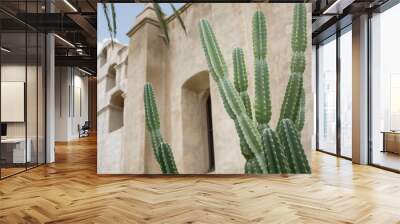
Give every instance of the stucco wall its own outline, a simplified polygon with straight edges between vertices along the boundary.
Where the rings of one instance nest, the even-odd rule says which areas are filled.
[[[127,46],[117,43],[112,46],[109,41],[101,52],[98,57],[97,94],[97,167],[98,174],[116,174],[125,173],[123,166],[124,151],[123,139],[125,135],[124,127],[125,103],[126,85],[127,63]]]
[[[198,25],[199,19],[208,19],[213,28],[229,69],[230,77],[233,75],[232,52],[235,47],[240,47],[244,49],[247,68],[249,75],[249,93],[252,100],[254,90],[252,41],[251,32],[251,20],[254,12],[259,8],[266,15],[268,36],[268,61],[270,72],[271,100],[273,105],[271,126],[275,128],[289,75],[291,52],[290,40],[291,36],[293,4],[223,4],[186,4],[181,15],[186,25],[187,31],[186,36],[177,20],[172,18],[168,24],[170,37],[170,43],[168,47],[159,36],[160,32],[156,20],[155,13],[149,8],[139,15],[133,28],[128,34],[131,38],[128,55],[127,88],[125,103],[124,132],[121,173],[160,173],[160,169],[154,158],[145,127],[143,99],[143,87],[146,82],[151,82],[155,90],[159,110],[161,125],[161,130],[167,142],[171,145],[175,158],[180,173],[207,173],[208,160],[207,147],[201,144],[205,134],[202,130],[194,131],[195,127],[204,127],[204,113],[200,111],[202,100],[198,98],[203,96],[196,89],[196,85],[190,87],[184,86],[191,79],[208,70],[200,39]],[[233,122],[226,113],[214,81],[210,79],[209,84],[212,106],[213,135],[215,155],[215,173],[243,173],[245,160],[240,152],[239,142]],[[306,93],[306,118],[302,139],[306,153],[310,158],[311,143],[313,132],[313,108],[311,86],[311,35],[309,35],[308,41],[306,69],[304,77],[304,86]],[[308,20],[311,20],[310,5],[308,3]],[[202,86],[203,93],[209,86]],[[311,34],[311,27],[308,25],[308,33]],[[200,103],[194,105],[195,100]]]
[[[55,74],[56,72],[55,83],[56,87],[55,92],[55,141],[68,141],[79,138],[78,125],[83,125],[85,121],[88,121],[88,78],[82,72],[75,68],[71,67],[55,67]]]

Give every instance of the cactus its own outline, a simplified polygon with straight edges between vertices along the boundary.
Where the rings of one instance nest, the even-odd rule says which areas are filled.
[[[154,153],[156,159],[159,164],[161,169],[164,174],[178,174],[178,172],[173,155],[172,151],[169,145],[166,143],[164,141],[160,131],[160,124],[158,112],[154,95],[153,89],[151,84],[147,83],[144,87],[144,95],[145,115],[146,125],[151,137],[152,146]]]
[[[207,20],[201,20],[199,24],[201,39],[210,73],[216,83],[226,111],[234,122],[240,142],[241,151],[246,160],[244,169],[246,173],[264,174],[269,173],[310,173],[311,170],[300,139],[300,132],[304,125],[305,95],[303,85],[303,75],[305,67],[305,51],[307,46],[306,21],[306,10],[304,4],[296,4],[294,8],[292,39],[292,55],[289,80],[287,86],[276,131],[270,128],[269,124],[271,117],[271,107],[268,65],[266,61],[267,49],[267,42],[266,21],[263,13],[259,10],[253,15],[252,26],[255,80],[254,121],[252,116],[251,103],[247,91],[248,86],[243,49],[235,48],[233,53],[234,75],[234,86],[228,78],[228,70],[222,54],[211,27]]]

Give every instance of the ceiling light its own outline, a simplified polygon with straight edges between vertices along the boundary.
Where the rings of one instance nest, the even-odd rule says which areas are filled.
[[[7,53],[10,53],[12,51],[4,47],[1,47],[1,49],[0,47],[1,51],[3,51]]]
[[[75,48],[75,45],[74,45],[70,42],[60,36],[56,34],[53,35],[68,45],[73,48]]]
[[[78,12],[78,11],[68,0],[64,0],[64,1],[74,12]]]
[[[344,9],[354,2],[354,0],[337,0],[327,8],[322,14],[326,15],[327,14],[342,14]]]
[[[78,67],[78,71],[79,70],[84,73],[90,76],[93,75],[91,73]]]

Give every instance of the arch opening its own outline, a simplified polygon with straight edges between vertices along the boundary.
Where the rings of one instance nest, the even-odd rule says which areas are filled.
[[[109,132],[112,132],[121,128],[124,124],[123,118],[124,116],[124,101],[123,92],[119,90],[113,94],[112,95],[110,100],[109,109]]]
[[[106,91],[108,91],[115,87],[116,85],[116,72],[115,65],[111,65],[113,66],[110,66],[107,76],[106,81]]]
[[[208,71],[202,71],[193,76],[184,83],[182,87],[182,107],[183,153],[183,164],[184,172],[187,173],[198,174],[211,172],[215,170],[215,162],[212,126],[212,115],[209,74]]]

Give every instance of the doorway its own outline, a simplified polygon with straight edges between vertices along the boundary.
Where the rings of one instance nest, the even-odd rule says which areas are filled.
[[[192,76],[183,83],[181,95],[182,99],[181,103],[182,125],[182,141],[183,145],[182,150],[183,172],[190,174],[202,174],[214,171],[216,167],[215,160],[213,135],[212,126],[212,113],[209,75],[208,71],[202,71]]]

